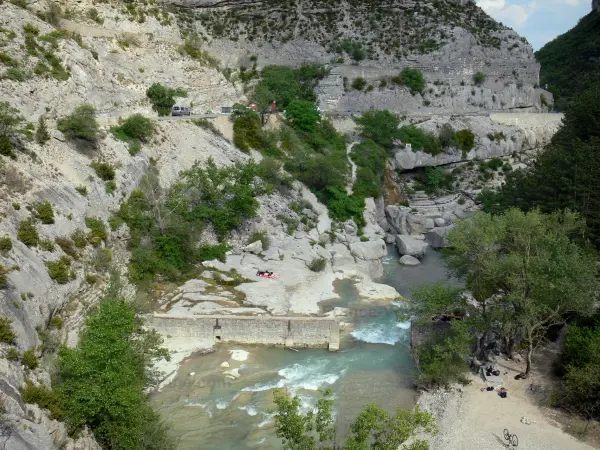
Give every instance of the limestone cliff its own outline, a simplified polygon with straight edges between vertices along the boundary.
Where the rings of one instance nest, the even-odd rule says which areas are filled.
[[[493,20],[471,1],[429,1],[391,0],[384,2],[374,2],[366,0],[345,0],[332,5],[321,0],[259,1],[174,0],[174,4],[186,7],[180,13],[189,31],[197,33],[208,41],[208,46],[228,67],[249,66],[249,57],[256,56],[259,67],[269,64],[298,65],[309,62],[328,64],[332,72],[321,84],[319,98],[322,109],[342,112],[363,110],[373,107],[389,109],[404,113],[472,112],[482,110],[541,109],[540,91],[535,88],[538,83],[539,68],[530,45],[516,33]],[[407,89],[396,86],[393,81],[404,67],[415,67],[423,72],[428,83],[423,95],[412,95]],[[485,73],[486,80],[481,87],[473,88],[473,75],[477,72]],[[366,80],[366,90],[357,91],[352,88],[352,82],[360,77]]]

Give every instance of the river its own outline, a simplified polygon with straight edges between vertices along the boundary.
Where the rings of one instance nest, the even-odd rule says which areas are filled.
[[[324,311],[338,305],[349,308],[354,318],[354,328],[341,343],[341,351],[333,353],[322,349],[301,349],[297,351],[257,346],[218,345],[214,354],[189,357],[182,365],[174,381],[153,397],[159,411],[172,425],[174,434],[179,440],[179,448],[183,450],[200,449],[281,449],[281,444],[274,432],[271,412],[273,388],[285,388],[299,395],[306,410],[316,403],[319,388],[331,388],[335,395],[336,435],[342,436],[346,434],[350,422],[368,402],[374,402],[391,411],[398,407],[410,408],[414,405],[416,396],[412,382],[414,367],[409,355],[408,336],[410,324],[397,321],[396,307],[372,308],[358,302],[356,291],[350,281],[344,279],[335,286],[342,299],[335,304],[322,305]],[[412,288],[420,284],[447,281],[444,263],[438,252],[431,251],[426,254],[421,265],[414,267],[403,266],[397,263],[399,256],[395,248],[390,246],[388,254],[384,261],[385,274],[381,282],[394,286],[402,295],[410,299]],[[224,377],[224,371],[239,368],[239,378],[231,379],[237,376]],[[228,368],[221,367],[222,362],[227,362]]]

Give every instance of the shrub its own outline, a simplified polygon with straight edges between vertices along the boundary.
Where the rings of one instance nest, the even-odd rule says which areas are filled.
[[[63,326],[63,321],[61,317],[57,315],[56,315],[52,317],[50,321],[50,327],[53,328],[61,330]]]
[[[464,155],[475,147],[475,142],[476,136],[472,131],[467,129],[463,129],[455,133],[454,140],[458,148],[462,150],[463,154]]]
[[[26,380],[26,386],[21,391],[22,398],[26,403],[37,404],[40,408],[49,410],[50,412],[49,418],[53,420],[60,420],[62,417],[62,413],[59,406],[58,399],[55,392],[41,385],[36,387],[31,380]]]
[[[116,183],[112,180],[108,181],[106,181],[105,186],[105,192],[112,195],[112,194],[117,188],[117,187]]]
[[[72,240],[66,237],[57,237],[55,240],[56,244],[62,249],[64,253],[76,260],[77,260],[79,256]],[[86,242],[87,243],[85,235],[82,230],[76,230],[76,232],[79,231],[83,234],[83,243],[84,243],[83,247],[85,247]]]
[[[95,171],[98,177],[104,181],[111,181],[115,179],[115,169],[111,164],[99,161],[93,161],[90,165]]]
[[[262,133],[262,127],[260,118],[257,113],[252,110],[247,108],[243,108],[238,110],[232,117],[234,121],[233,132],[233,140],[235,145],[241,150],[247,152],[251,149],[262,149],[263,147],[264,141]]]
[[[479,71],[473,75],[473,82],[478,86],[484,83],[487,77],[483,72]]]
[[[36,218],[40,220],[44,224],[51,224],[55,223],[54,216],[53,208],[49,201],[44,202],[35,204],[34,207],[36,211]]]
[[[18,351],[13,347],[10,347],[7,352],[7,354],[6,358],[10,361],[15,361],[19,359],[20,355]]]
[[[413,95],[422,92],[425,86],[425,80],[423,74],[420,70],[408,67],[405,67],[402,71],[400,75],[402,82],[402,84],[408,87]]]
[[[104,222],[100,218],[94,217],[86,217],[85,220],[86,226],[91,230],[88,236],[88,241],[95,247],[99,246],[102,241],[106,241],[108,236]]]
[[[421,150],[427,153],[434,155],[441,153],[442,147],[440,140],[435,136],[411,125],[401,127],[398,134],[401,141],[405,144],[410,143],[413,151],[417,151]]]
[[[359,91],[363,91],[367,84],[367,82],[363,77],[359,77],[355,79],[354,79],[351,85],[352,88]]]
[[[53,261],[46,261],[47,270],[49,275],[51,279],[55,281],[59,284],[65,284],[74,278],[71,273],[71,259],[67,256],[62,256],[59,260]]]
[[[23,117],[19,115],[19,110],[13,107],[6,101],[0,101],[0,136],[13,136],[18,130],[20,124],[24,121]]]
[[[9,236],[4,236],[0,237],[0,253],[4,253],[4,254],[8,252],[12,249],[13,246],[12,241]]]
[[[267,233],[265,232],[255,232],[250,235],[250,236],[248,240],[248,245],[257,241],[261,241],[263,250],[268,250],[270,245],[270,239]]]
[[[207,244],[199,246],[197,253],[198,258],[202,261],[218,260],[225,263],[226,257],[226,253],[230,248],[227,244],[221,243],[223,244],[211,245]]]
[[[92,144],[96,144],[99,139],[100,135],[99,125],[96,119],[96,110],[92,105],[86,104],[82,104],[75,109],[72,114],[64,118],[59,119],[57,123],[58,129],[65,134],[68,139],[85,141]]]
[[[158,113],[159,116],[165,116],[171,114],[171,109],[175,104],[175,97],[187,97],[187,92],[182,89],[175,89],[169,88],[158,83],[155,83],[147,90],[146,94],[150,101],[154,110]]]
[[[326,267],[327,263],[326,259],[322,257],[318,258],[314,258],[308,265],[308,267],[311,271],[315,272],[319,272],[323,271]]]
[[[134,140],[138,140],[144,142],[146,142],[150,140],[154,134],[155,130],[154,124],[152,120],[140,114],[134,114],[126,119],[119,127],[112,127],[111,132],[118,138],[125,141]]]
[[[46,251],[53,252],[55,249],[55,245],[52,241],[48,240],[41,240],[39,244],[42,249]]]
[[[18,226],[17,233],[17,239],[24,243],[27,247],[35,247],[38,245],[40,238],[35,224],[32,219],[28,219],[20,222]]]
[[[0,135],[0,155],[9,157],[15,159],[16,155],[13,150],[13,145],[9,136],[4,135]]]
[[[218,68],[219,64],[218,60],[209,54],[206,50],[202,49],[202,40],[198,35],[194,34],[187,37],[183,45],[179,47],[179,52],[182,54],[186,54],[192,58],[202,63],[214,68]]]
[[[83,196],[87,196],[88,191],[86,185],[79,185],[75,187],[75,189],[76,191]]]
[[[27,80],[32,77],[29,72],[17,67],[10,67],[4,72],[3,78],[9,79],[15,81],[22,82]]]
[[[38,126],[36,130],[35,139],[38,144],[42,145],[46,143],[50,138],[50,136],[45,120],[44,115],[40,116],[40,117],[38,121]]]
[[[25,351],[22,356],[22,362],[25,366],[31,370],[33,370],[39,366],[39,360],[36,356],[34,350],[35,349],[30,349],[26,351]]]
[[[109,270],[111,266],[112,260],[112,253],[110,249],[104,248],[100,248],[96,250],[91,262],[94,269],[99,272],[105,272]]]
[[[12,328],[12,319],[5,317],[0,317],[0,342],[12,345],[16,344],[16,335]]]

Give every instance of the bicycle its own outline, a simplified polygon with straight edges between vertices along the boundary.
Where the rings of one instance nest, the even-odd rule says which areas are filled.
[[[516,434],[510,434],[509,430],[508,429],[504,429],[503,433],[504,437],[504,439],[508,441],[507,447],[508,446],[512,446],[513,448],[518,446],[518,438]]]

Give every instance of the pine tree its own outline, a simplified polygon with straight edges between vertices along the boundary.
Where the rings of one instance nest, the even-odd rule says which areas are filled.
[[[38,123],[38,125],[35,136],[36,142],[37,142],[41,145],[43,145],[50,139],[50,135],[48,129],[46,125],[44,116],[40,116]]]

